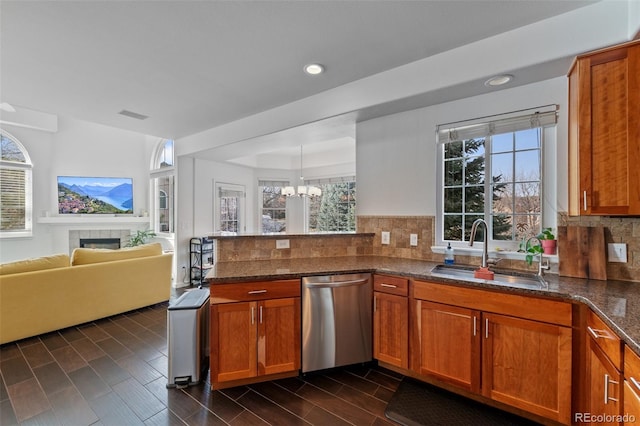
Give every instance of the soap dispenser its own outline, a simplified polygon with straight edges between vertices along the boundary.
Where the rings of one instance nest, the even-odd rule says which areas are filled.
[[[447,264],[454,264],[455,259],[454,256],[454,249],[452,248],[450,243],[448,243],[448,245],[445,250],[444,263]]]

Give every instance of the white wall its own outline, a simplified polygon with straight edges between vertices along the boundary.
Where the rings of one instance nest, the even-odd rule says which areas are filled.
[[[358,123],[356,134],[356,154],[358,193],[357,215],[436,215],[436,125],[552,104],[559,104],[559,122],[556,128],[557,144],[545,147],[545,183],[549,191],[545,193],[545,199],[549,198],[547,207],[552,210],[545,223],[555,222],[556,210],[566,210],[567,200],[567,80],[565,76],[538,83],[415,110]]]
[[[155,144],[159,139],[146,137],[145,135],[66,117],[58,117],[58,132],[52,133],[4,124],[3,129],[11,134],[21,142],[28,152],[33,164],[33,238],[1,239],[0,262],[6,262],[51,254],[60,253],[63,246],[52,231],[54,225],[38,223],[38,218],[48,211],[52,214],[57,213],[57,194],[56,179],[57,175],[89,176],[132,177],[134,186],[134,204],[135,214],[148,209],[149,203],[149,172],[150,160]]]

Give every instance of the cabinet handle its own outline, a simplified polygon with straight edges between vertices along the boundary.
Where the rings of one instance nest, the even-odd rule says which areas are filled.
[[[592,335],[594,339],[604,338],[606,339],[610,338],[609,333],[604,330],[594,329],[589,326],[587,326],[587,331]]]
[[[605,373],[604,378],[604,403],[607,404],[611,401],[618,402],[618,399],[611,397],[609,397],[609,391],[608,393],[609,384],[613,384],[616,385],[620,383],[618,382],[610,379],[609,375]]]
[[[629,379],[638,390],[640,391],[640,382],[638,382],[635,378],[631,377],[629,377]]]
[[[381,283],[382,288],[383,287],[390,288],[397,288],[397,286],[396,285]]]
[[[262,324],[263,322],[263,306],[260,306],[259,309],[259,323]]]
[[[583,191],[583,207],[585,212],[587,211],[587,190]]]
[[[255,324],[255,318],[254,311],[254,307],[251,307],[251,323],[252,325]]]
[[[477,318],[474,314],[473,319],[473,336],[475,337],[477,334]]]
[[[267,290],[265,289],[261,290],[253,290],[248,292],[249,295],[260,294],[267,293]]]
[[[487,317],[485,320],[485,339],[488,339],[489,337],[489,321]]]

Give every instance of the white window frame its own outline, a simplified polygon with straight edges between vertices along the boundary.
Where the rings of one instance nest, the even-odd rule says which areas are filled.
[[[157,236],[172,237],[175,235],[175,231],[176,198],[177,176],[175,164],[175,141],[168,139],[162,139],[157,146],[152,159],[150,174],[150,192],[151,226]],[[167,200],[167,204],[170,216],[169,221],[170,226],[168,231],[162,231],[160,228],[160,202],[158,194],[160,193],[159,182],[160,178],[172,178],[173,194],[166,194]],[[165,152],[165,148],[168,142],[172,142],[174,148],[171,152],[173,157],[171,165],[161,166],[160,163]]]
[[[4,169],[23,170],[25,173],[25,225],[24,229],[18,230],[14,230],[0,231],[0,239],[33,237],[33,188],[32,175],[33,165],[27,150],[21,142],[12,135],[4,130],[0,129],[0,133],[6,138],[12,141],[20,150],[25,159],[25,162],[8,161],[0,159],[0,168]]]
[[[449,242],[454,247],[469,249],[469,241],[457,241],[445,240],[443,235],[444,207],[444,145],[449,140],[464,140],[506,133],[526,129],[526,127],[513,129],[513,121],[526,116],[532,117],[530,128],[541,127],[540,178],[540,219],[541,227],[555,227],[556,218],[548,213],[551,209],[551,204],[546,201],[551,197],[555,198],[555,191],[550,189],[555,178],[555,174],[547,176],[545,164],[549,162],[548,153],[548,147],[556,142],[555,132],[557,119],[557,105],[551,105],[494,116],[439,125],[437,131],[437,150],[438,154],[437,169],[437,186],[436,221],[435,238],[436,246],[445,247]],[[492,224],[490,212],[491,208],[491,153],[485,145],[485,168],[486,172],[484,185],[485,191],[484,218],[488,225],[488,241],[490,248],[498,248],[506,250],[518,250],[519,241],[499,240],[492,240]],[[545,113],[545,119],[540,123],[535,121],[535,112]],[[483,243],[476,243],[473,248],[481,248]],[[460,136],[455,133],[458,128],[464,136]],[[480,127],[484,125],[485,129]]]
[[[226,191],[238,193],[238,197],[239,205],[237,206],[238,220],[238,233],[245,232],[246,228],[245,214],[246,204],[246,186],[239,184],[228,183],[222,182],[214,182],[214,221],[213,225],[216,232],[221,232],[221,194]]]
[[[283,179],[259,179],[257,186],[257,195],[258,199],[257,203],[258,209],[258,233],[265,233],[263,226],[262,216],[265,209],[263,203],[264,202],[263,195],[263,188],[268,187],[278,187],[283,188],[290,185],[289,180]],[[289,212],[286,203],[284,209],[285,217],[285,233],[288,226]],[[275,209],[268,209],[271,210],[277,210]]]

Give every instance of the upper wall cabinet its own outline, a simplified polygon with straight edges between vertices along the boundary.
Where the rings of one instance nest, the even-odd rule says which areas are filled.
[[[574,216],[581,215],[640,215],[640,42],[636,41],[578,56],[568,75],[569,79],[569,214]]]

